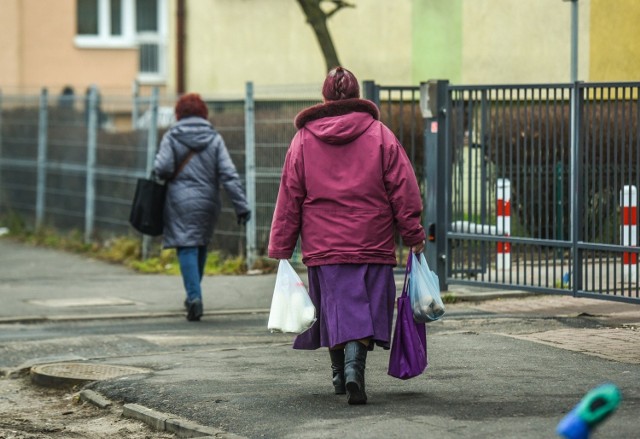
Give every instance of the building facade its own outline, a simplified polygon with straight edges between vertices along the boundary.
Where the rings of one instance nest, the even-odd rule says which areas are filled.
[[[185,91],[242,94],[247,80],[263,85],[318,84],[324,76],[325,64],[316,38],[296,0],[11,0],[0,0],[0,88],[4,91],[48,88],[54,92],[69,85],[79,93],[94,83],[105,93],[129,93],[134,82],[142,87],[159,86],[168,96]],[[565,82],[570,80],[571,1],[553,0],[351,0],[355,7],[341,9],[327,22],[341,62],[363,80],[372,79],[381,84],[414,85],[429,79],[449,79],[452,83],[465,84]],[[579,79],[586,81],[633,81],[640,75],[639,35],[640,2],[633,0],[579,0]]]

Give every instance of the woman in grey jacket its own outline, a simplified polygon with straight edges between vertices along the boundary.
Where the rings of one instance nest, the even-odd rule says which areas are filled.
[[[240,179],[222,138],[207,119],[209,110],[198,94],[186,94],[179,99],[175,108],[176,122],[163,137],[154,164],[155,173],[160,178],[167,180],[167,191],[164,215],[163,247],[176,249],[186,293],[185,305],[188,321],[198,321],[203,313],[201,285],[209,244],[221,209],[220,184],[224,187],[232,202],[237,216],[238,224],[244,225],[250,218],[250,211]]]

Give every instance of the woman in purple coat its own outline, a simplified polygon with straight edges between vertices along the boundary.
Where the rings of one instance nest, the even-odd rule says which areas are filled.
[[[399,231],[404,243],[417,253],[424,249],[425,233],[421,224],[422,202],[413,168],[402,146],[394,135],[379,119],[379,111],[373,103],[359,98],[359,83],[351,72],[341,67],[329,71],[322,89],[324,103],[307,108],[297,115],[294,122],[297,129],[286,156],[269,241],[269,256],[278,259],[290,259],[300,235],[304,265],[308,266],[309,292],[317,311],[317,320],[309,330],[297,336],[293,344],[294,349],[329,348],[335,394],[347,394],[348,404],[365,404],[367,400],[364,376],[367,352],[377,346],[389,349],[396,292],[393,269],[397,264],[393,230]]]

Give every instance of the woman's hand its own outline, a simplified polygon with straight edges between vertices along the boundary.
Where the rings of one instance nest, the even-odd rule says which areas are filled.
[[[411,247],[411,249],[414,254],[418,254],[423,252],[425,245],[425,241],[423,240],[422,242]]]
[[[246,223],[250,220],[251,216],[251,211],[247,211],[245,212],[237,215],[237,224],[240,225],[246,225]]]

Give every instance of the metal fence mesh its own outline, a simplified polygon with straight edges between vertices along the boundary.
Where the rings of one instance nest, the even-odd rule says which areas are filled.
[[[573,290],[579,295],[606,295],[638,298],[636,237],[635,225],[624,225],[622,221],[625,188],[638,187],[640,163],[638,124],[639,116],[638,85],[579,84],[571,85],[449,87],[449,144],[451,151],[451,221],[449,270],[451,279],[554,292]],[[509,204],[501,204],[500,181],[509,184]],[[637,203],[637,195],[628,195],[627,205]],[[572,108],[572,91],[576,97]]]

